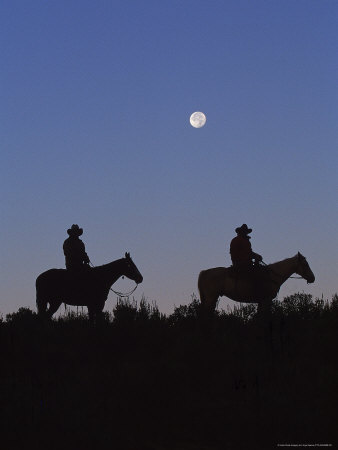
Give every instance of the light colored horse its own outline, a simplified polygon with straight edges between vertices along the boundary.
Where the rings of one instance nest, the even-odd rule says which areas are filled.
[[[51,269],[39,275],[36,281],[36,299],[38,314],[44,317],[51,318],[58,309],[62,303],[77,306],[87,306],[90,319],[95,319],[103,310],[110,288],[121,276],[125,276],[139,284],[144,280],[142,276],[132,259],[129,253],[125,253],[125,257],[105,265],[87,269],[82,272],[76,273],[63,269]]]
[[[314,283],[315,277],[304,256],[299,253],[295,256],[266,266],[256,282],[253,277],[240,278],[234,274],[234,269],[221,267],[213,268],[201,271],[198,280],[198,287],[200,294],[202,316],[206,317],[211,316],[215,309],[219,296],[225,296],[235,301],[250,303],[258,303],[259,313],[270,309],[272,300],[276,297],[282,284],[295,273],[303,278],[309,283]]]

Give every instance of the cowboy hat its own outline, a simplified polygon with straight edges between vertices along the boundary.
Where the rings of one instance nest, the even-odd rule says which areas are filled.
[[[242,225],[242,226],[235,229],[236,233],[243,233],[248,234],[252,232],[252,229],[248,228],[249,227],[245,224]]]
[[[77,224],[73,224],[70,229],[67,230],[67,232],[70,236],[73,235],[79,236],[83,234],[83,229],[78,226]]]

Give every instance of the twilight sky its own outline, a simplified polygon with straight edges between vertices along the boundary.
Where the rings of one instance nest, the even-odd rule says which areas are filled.
[[[237,227],[244,223],[253,228],[252,245],[268,264],[292,256],[299,251],[306,256],[316,276],[316,283],[308,286],[304,280],[290,280],[282,287],[279,297],[301,291],[329,298],[337,292],[338,244],[337,232],[338,212],[337,170],[338,114],[338,3],[333,0],[213,0],[209,2],[202,0],[50,0],[2,0],[0,8],[1,66],[0,71],[0,168],[1,234],[0,311],[4,315],[23,306],[35,309],[35,277],[51,267],[65,267],[62,246],[68,227],[77,222],[84,230],[83,239],[92,262],[99,265],[121,257],[129,250],[145,279],[134,294],[137,301],[143,293],[149,301],[156,301],[161,312],[172,312],[175,305],[186,304],[197,290],[197,277],[201,269],[230,264],[229,245]],[[196,110],[206,113],[207,123],[202,129],[194,129],[189,123],[189,116]],[[115,284],[115,288],[128,291],[134,284],[127,279]],[[111,310],[117,298],[111,293],[105,308]],[[227,303],[223,297],[219,306],[224,308]]]

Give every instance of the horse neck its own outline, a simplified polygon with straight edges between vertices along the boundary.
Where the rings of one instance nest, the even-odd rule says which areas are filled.
[[[283,284],[292,274],[296,272],[297,266],[297,261],[296,257],[291,257],[279,262],[273,263],[275,264],[270,264],[269,267],[271,271],[273,276],[277,276],[276,275],[280,277],[280,284]]]
[[[94,270],[96,270],[101,276],[104,282],[110,285],[110,286],[116,282],[120,277],[124,275],[125,259],[123,258],[112,262],[95,268]]]

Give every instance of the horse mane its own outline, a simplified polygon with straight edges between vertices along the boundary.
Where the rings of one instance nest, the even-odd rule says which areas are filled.
[[[126,259],[124,258],[120,258],[122,259],[115,260],[105,264],[97,266],[92,267],[91,270],[98,271],[102,271],[102,272],[107,270],[111,270],[113,266],[120,264]]]
[[[275,265],[276,264],[283,263],[287,261],[292,260],[298,257],[298,254],[294,255],[293,257],[289,257],[279,261],[275,261],[274,263],[267,264],[267,266]]]

